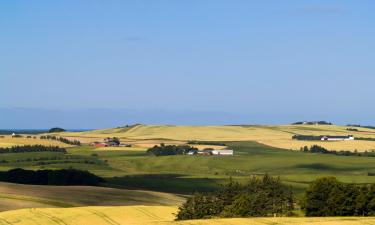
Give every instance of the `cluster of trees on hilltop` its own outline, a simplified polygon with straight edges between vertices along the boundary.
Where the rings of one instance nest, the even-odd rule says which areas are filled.
[[[53,136],[54,135],[47,135],[43,136],[40,136],[40,139],[54,140],[59,141],[63,143],[72,145],[76,145],[80,146],[81,145],[80,141],[76,140],[70,140],[66,138]]]
[[[104,179],[93,174],[87,171],[76,170],[74,169],[50,170],[38,170],[36,171],[17,168],[7,171],[0,171],[0,181],[8,182],[25,184],[48,185],[98,185],[104,181]]]
[[[180,207],[176,219],[180,220],[197,219],[217,217],[262,217],[278,215],[279,216],[286,216],[292,214],[294,198],[291,188],[282,184],[279,178],[276,178],[266,175],[262,178],[252,177],[247,184],[243,185],[232,181],[228,184],[224,186],[219,190],[213,193],[204,194],[202,193],[196,193],[187,199],[187,201]]]
[[[57,146],[52,146],[34,145],[25,145],[23,146],[15,146],[4,148],[0,148],[0,153],[15,153],[34,152],[58,152],[67,153],[66,149],[65,148],[61,148]]]
[[[330,178],[321,178],[311,183],[309,187],[306,191],[303,207],[306,213],[306,216],[375,216],[375,184],[369,185],[365,185],[345,184],[338,181],[332,177]]]
[[[187,145],[182,145],[178,146],[174,145],[164,145],[163,142],[160,146],[156,145],[153,147],[147,150],[147,153],[150,154],[157,156],[177,155],[182,155],[186,154],[190,151],[198,151],[198,149]]]
[[[66,130],[62,128],[56,127],[52,128],[48,131],[50,133],[54,133],[65,132]]]
[[[355,150],[354,152],[346,150],[342,150],[338,151],[334,150],[329,150],[325,148],[318,145],[312,145],[311,147],[305,146],[300,149],[301,152],[310,153],[330,154],[332,154],[342,156],[358,156],[371,157],[375,157],[375,153],[374,151],[370,152],[367,151],[363,152],[359,152]]]
[[[301,124],[306,125],[332,125],[332,123],[331,122],[323,121],[299,121],[291,124],[294,125],[303,125]]]

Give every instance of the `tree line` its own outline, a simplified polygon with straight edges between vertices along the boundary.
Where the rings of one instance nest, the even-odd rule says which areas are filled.
[[[318,179],[311,183],[309,187],[306,191],[304,201],[302,207],[305,211],[306,216],[375,216],[375,184],[367,185],[343,184],[333,177],[327,177]]]
[[[66,138],[53,136],[54,135],[43,135],[45,136],[40,136],[40,139],[54,140],[59,141],[66,144],[72,145],[76,145],[80,146],[81,145],[80,141],[76,140],[70,140]]]
[[[173,145],[166,145],[162,143],[160,146],[156,145],[153,147],[147,150],[147,153],[153,155],[158,156],[177,155],[182,155],[186,154],[190,151],[198,151],[198,149],[197,148],[186,145],[179,145],[181,146]]]
[[[187,201],[180,207],[176,219],[180,220],[197,219],[217,217],[249,217],[282,216],[292,215],[292,211],[294,208],[294,196],[291,187],[283,185],[279,178],[274,178],[265,174],[262,178],[252,177],[247,184],[243,185],[231,180],[229,184],[225,185],[218,191],[211,193],[196,193],[187,199]]]
[[[210,193],[196,193],[188,198],[186,202],[180,207],[175,220],[203,219],[206,218],[231,217],[260,217],[283,216],[293,216],[294,207],[297,203],[291,188],[281,183],[280,179],[265,175],[262,177],[252,177],[247,184],[243,185],[236,182],[231,181],[216,192]],[[303,198],[299,203],[306,216],[318,216],[322,217],[327,216],[375,216],[375,184],[365,185],[345,184],[332,177],[326,177],[324,178],[319,178],[312,182],[306,190]]]
[[[345,150],[335,151],[337,150],[329,150],[325,148],[318,145],[312,145],[311,147],[305,146],[300,149],[301,152],[310,153],[329,154],[337,155],[342,156],[356,156],[371,157],[375,157],[375,153],[374,151],[368,152],[370,151],[360,152],[359,152],[355,150],[354,152]]]
[[[65,148],[61,148],[57,146],[52,146],[34,145],[25,145],[23,146],[15,146],[4,148],[0,148],[0,153],[15,153],[34,152],[56,152],[67,153],[66,149]]]
[[[17,168],[7,171],[0,171],[0,181],[25,184],[46,185],[98,185],[104,181],[104,179],[91,173],[87,171],[84,171],[72,169],[50,170],[35,170],[37,171],[30,170],[26,170]]]

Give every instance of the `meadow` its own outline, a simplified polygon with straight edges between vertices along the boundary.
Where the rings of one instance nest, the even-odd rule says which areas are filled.
[[[280,176],[283,181],[293,186],[297,192],[302,192],[309,182],[321,176],[336,176],[340,181],[358,183],[370,183],[375,182],[375,176],[371,176],[375,171],[375,157],[343,156],[306,153],[275,148],[254,142],[247,142],[226,142],[229,148],[234,149],[236,155],[228,157],[192,156],[183,155],[158,157],[149,155],[144,151],[138,149],[118,150],[97,149],[90,146],[81,146],[69,148],[67,154],[52,152],[14,153],[0,154],[1,159],[7,162],[0,162],[0,170],[7,170],[12,168],[21,167],[27,169],[56,169],[71,168],[87,170],[105,178],[108,186],[139,188],[158,191],[187,194],[197,191],[208,191],[215,190],[221,184],[226,183],[230,177],[244,182],[250,175],[258,175],[267,173],[276,176]]]

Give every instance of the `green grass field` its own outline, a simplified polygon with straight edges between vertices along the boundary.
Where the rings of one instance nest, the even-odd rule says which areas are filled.
[[[134,150],[98,150],[88,146],[81,146],[68,149],[69,154],[55,153],[23,153],[1,154],[1,159],[9,162],[0,164],[0,169],[5,170],[17,167],[32,169],[50,169],[73,168],[87,170],[104,177],[108,180],[108,185],[112,185],[178,193],[190,193],[196,190],[207,191],[216,189],[219,185],[228,181],[229,177],[242,181],[253,175],[268,173],[275,176],[280,176],[284,182],[292,185],[299,193],[311,181],[318,177],[325,176],[335,176],[343,182],[364,183],[370,183],[375,182],[375,176],[369,176],[368,173],[375,172],[375,158],[371,157],[345,156],[314,154],[283,150],[253,142],[228,142],[227,145],[235,150],[235,156],[227,157],[197,156],[166,156],[158,157],[147,155],[144,151]]]

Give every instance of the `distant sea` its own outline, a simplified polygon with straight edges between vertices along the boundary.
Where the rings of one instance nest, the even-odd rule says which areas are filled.
[[[49,129],[0,129],[0,134],[4,135],[16,133],[14,134],[34,134],[47,133]],[[90,129],[67,129],[67,131],[72,132],[76,132],[87,131]]]

